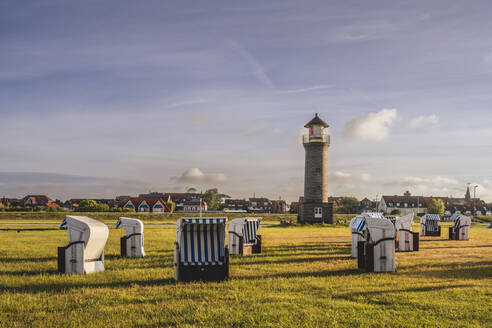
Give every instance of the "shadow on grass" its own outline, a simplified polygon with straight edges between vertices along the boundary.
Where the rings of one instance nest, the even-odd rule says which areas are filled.
[[[231,279],[236,280],[253,280],[269,278],[297,278],[316,277],[314,278],[320,277],[341,276],[358,275],[363,274],[361,270],[355,269],[345,269],[341,270],[329,270],[331,271],[326,270],[313,272],[292,272],[278,273],[262,275],[251,276],[235,277],[231,277]]]
[[[143,280],[120,281],[114,282],[105,282],[101,283],[95,282],[61,282],[53,284],[34,284],[19,286],[8,286],[0,285],[0,292],[21,293],[30,293],[34,294],[41,293],[59,293],[82,288],[127,288],[135,285],[147,287],[175,284],[174,278],[169,278],[167,279]]]
[[[335,246],[341,246],[350,247],[351,245],[350,243],[342,242],[323,242],[321,243],[314,243],[306,244],[290,245],[270,246],[266,247],[270,250],[277,250],[282,251],[280,250],[289,251],[295,249],[295,250],[302,249],[312,249],[314,248],[319,250],[326,249],[331,249]]]
[[[492,245],[478,245],[474,246],[452,246],[434,247],[426,247],[422,249],[451,249],[458,248],[456,249],[467,248],[492,248]]]
[[[346,260],[350,258],[349,256],[336,256],[328,257],[317,257],[288,259],[278,260],[270,260],[266,259],[260,260],[256,260],[248,261],[250,260],[245,260],[241,262],[234,263],[231,265],[255,265],[268,264],[272,264],[305,263],[324,261],[337,260],[342,260],[340,259]]]
[[[360,292],[356,292],[348,293],[332,296],[333,299],[339,299],[348,300],[356,302],[360,302],[359,298],[364,298],[367,303],[378,305],[389,305],[394,302],[382,301],[384,300],[370,299],[382,295],[396,294],[407,293],[425,293],[445,290],[474,287],[471,285],[466,285],[462,284],[460,285],[447,285],[431,286],[411,288],[406,289],[386,290],[375,290]]]
[[[41,262],[52,261],[57,260],[57,257],[33,257],[31,258],[0,258],[0,263],[8,263],[27,262]]]
[[[55,270],[40,270],[38,271],[0,271],[0,277],[1,275],[10,276],[31,276],[44,275],[42,274],[49,275],[56,274],[59,272]]]
[[[0,231],[17,231],[18,233],[26,231],[40,231],[59,230],[58,228],[0,228]]]

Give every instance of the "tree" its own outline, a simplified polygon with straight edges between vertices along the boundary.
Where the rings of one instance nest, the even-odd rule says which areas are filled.
[[[395,209],[391,211],[391,215],[401,215],[401,211],[399,209]]]
[[[222,202],[222,200],[219,193],[217,188],[207,190],[202,197],[204,202],[206,202],[209,210],[218,210]]]
[[[353,197],[343,197],[341,200],[342,207],[341,212],[344,213],[348,213],[350,214],[355,206],[359,203],[359,200],[357,198]]]
[[[443,201],[440,199],[432,199],[429,204],[427,208],[427,212],[430,214],[437,214],[442,217],[443,216],[444,216],[445,211],[445,207]]]
[[[105,212],[109,211],[109,206],[106,204],[98,204],[96,201],[92,200],[84,200],[79,203],[79,206],[76,211],[83,212]]]

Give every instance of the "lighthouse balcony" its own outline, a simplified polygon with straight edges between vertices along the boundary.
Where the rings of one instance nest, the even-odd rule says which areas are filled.
[[[330,144],[330,135],[321,135],[317,136],[313,135],[303,135],[302,137],[304,145],[305,144],[310,143],[314,143],[318,142],[322,143],[326,143]]]

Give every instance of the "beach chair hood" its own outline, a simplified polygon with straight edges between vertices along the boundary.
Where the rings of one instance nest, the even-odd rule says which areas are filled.
[[[470,226],[472,221],[470,217],[463,215],[459,215],[455,222],[454,226],[457,228],[463,227]]]
[[[69,241],[71,243],[82,241],[84,244],[84,258],[91,259],[99,258],[103,253],[104,249],[109,233],[108,227],[103,223],[85,216],[67,216],[60,226],[61,229],[68,229]]]
[[[406,230],[411,231],[412,229],[412,227],[414,215],[415,214],[411,213],[404,216],[396,218],[395,223],[395,228],[398,230]]]
[[[425,215],[421,217],[420,222],[422,224],[426,224],[428,220],[429,221],[440,221],[440,219],[439,215],[435,214],[425,214]]]
[[[254,242],[258,232],[262,218],[254,217],[246,217],[244,218],[239,218],[231,220],[229,227],[229,231],[234,232],[238,235],[244,238],[245,242],[246,243],[250,242]]]
[[[121,217],[118,221],[116,225],[116,229],[123,227],[124,230],[127,235],[138,233],[143,233],[144,227],[143,223],[141,220],[133,218]]]
[[[367,217],[366,220],[367,229],[369,232],[370,243],[377,244],[383,240],[391,238],[394,239],[395,235],[395,228],[393,224],[390,220],[371,217]]]

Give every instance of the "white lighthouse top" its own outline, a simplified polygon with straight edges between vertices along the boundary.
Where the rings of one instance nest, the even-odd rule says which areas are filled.
[[[323,131],[326,128],[330,126],[322,120],[318,115],[318,113],[316,113],[314,118],[303,127],[310,129],[309,130],[309,135],[303,137],[303,143],[319,142],[328,143],[330,142],[329,135],[324,134]]]

